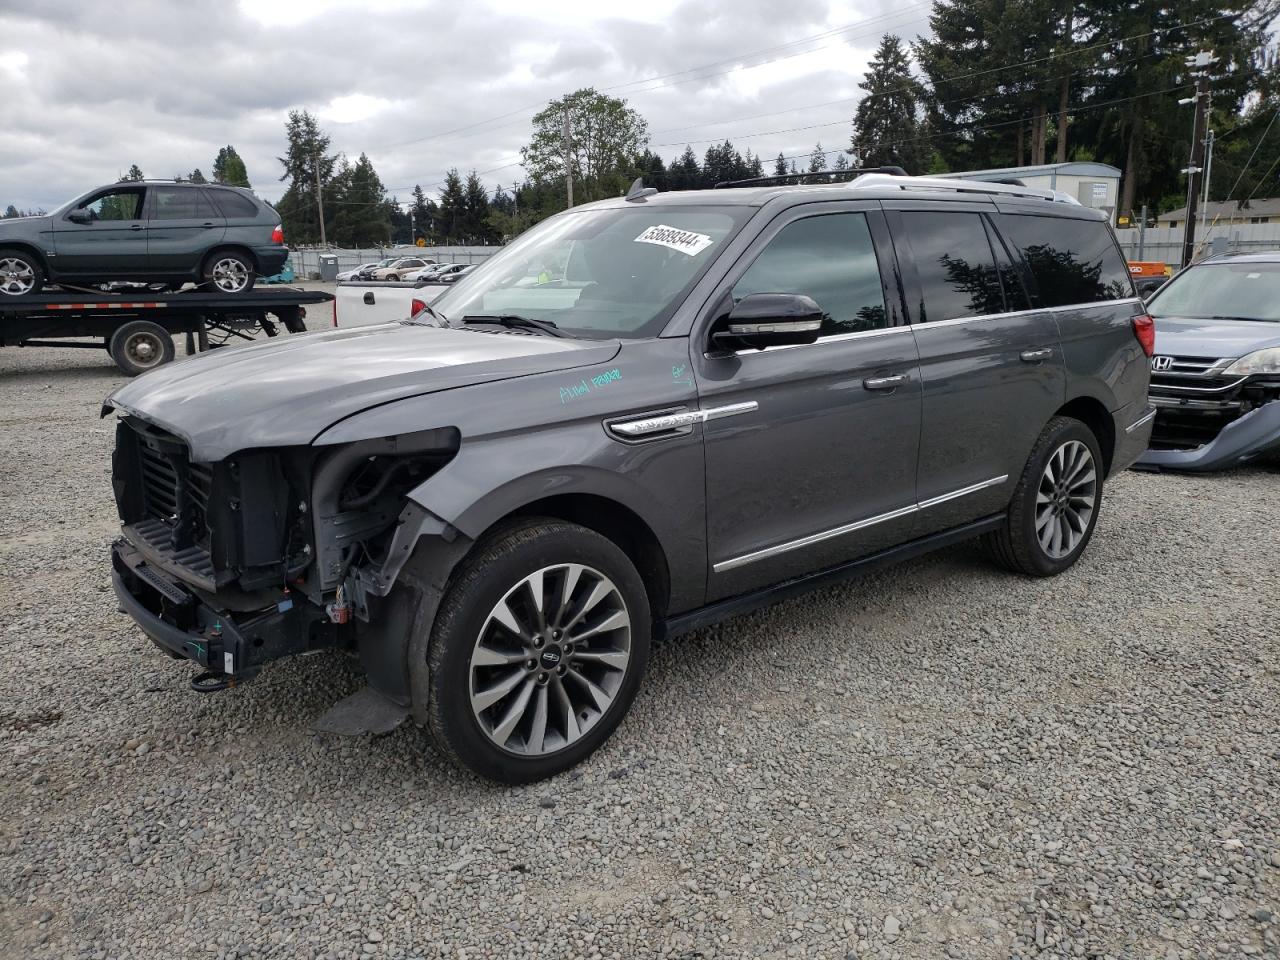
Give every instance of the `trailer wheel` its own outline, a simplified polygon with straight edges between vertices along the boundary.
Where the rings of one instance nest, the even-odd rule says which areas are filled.
[[[16,249],[0,249],[0,295],[15,296],[33,295],[40,292],[44,279],[44,269],[35,257],[25,251]]]
[[[110,344],[110,354],[120,370],[129,376],[137,376],[174,359],[175,349],[171,335],[161,326],[151,321],[135,320],[121,326],[112,336]]]

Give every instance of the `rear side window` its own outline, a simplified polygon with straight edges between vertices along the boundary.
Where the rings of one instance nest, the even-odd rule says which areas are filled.
[[[981,214],[976,213],[923,211],[906,211],[901,214],[902,227],[915,264],[922,292],[917,322],[931,322],[1005,312],[1005,308],[999,275]]]
[[[236,191],[221,189],[209,191],[225,217],[230,218],[249,218],[258,216],[258,208],[252,199]]]
[[[835,213],[798,220],[786,226],[773,238],[734,286],[732,295],[735,302],[750,294],[765,293],[801,294],[811,297],[824,312],[819,337],[887,327],[887,315],[878,263],[865,213]]]
[[[187,188],[161,187],[152,187],[152,200],[151,219],[163,220],[184,219],[208,219],[218,215],[199,190]]]
[[[1135,297],[1130,274],[1106,224],[1100,221],[1028,215],[1005,215],[1000,222],[1003,231],[1020,253],[1029,268],[1038,291],[1038,307],[1054,307]]]

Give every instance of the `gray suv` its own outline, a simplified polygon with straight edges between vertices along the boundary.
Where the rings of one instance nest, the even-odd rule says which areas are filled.
[[[45,216],[0,220],[0,296],[17,297],[39,293],[45,284],[84,285],[118,281],[157,283],[177,289],[192,280],[214,293],[237,294],[251,290],[257,277],[278,274],[288,254],[278,213],[247,190],[231,186],[163,181],[126,181],[93,190]]]
[[[575,208],[529,230],[412,318],[390,324],[289,338],[173,363],[120,388],[103,407],[119,414],[113,481],[124,532],[111,551],[118,602],[162,649],[207,668],[193,683],[212,690],[249,679],[270,659],[329,647],[348,651],[370,683],[319,721],[326,730],[386,730],[407,716],[427,727],[443,754],[485,776],[512,783],[544,778],[581,761],[616,728],[635,696],[653,640],[686,632],[817,584],[977,536],[1000,565],[1032,577],[1056,575],[1079,559],[1096,527],[1104,480],[1145,450],[1153,416],[1146,399],[1153,332],[1104,216],[1049,193],[1008,185],[868,174],[847,185],[746,187],[662,194],[649,190]]]

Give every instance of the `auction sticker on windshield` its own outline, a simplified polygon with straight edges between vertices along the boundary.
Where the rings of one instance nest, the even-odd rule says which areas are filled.
[[[648,228],[635,238],[635,242],[649,243],[663,246],[683,253],[690,256],[695,256],[714,242],[710,236],[659,224]]]

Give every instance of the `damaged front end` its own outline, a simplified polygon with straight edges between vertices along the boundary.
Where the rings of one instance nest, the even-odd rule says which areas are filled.
[[[418,538],[425,532],[447,535],[446,527],[407,500],[405,495],[445,465],[458,452],[458,431],[448,428],[369,440],[334,448],[297,447],[242,451],[214,464],[196,461],[186,441],[133,414],[119,419],[112,481],[124,534],[112,547],[113,583],[122,607],[163,650],[206,667],[201,689],[215,689],[251,678],[270,660],[326,648],[359,652],[376,605],[388,597]],[[405,690],[389,691],[404,702]]]
[[[1280,373],[1248,373],[1236,359],[1176,357],[1155,357],[1161,367],[1153,368],[1149,400],[1157,411],[1149,450],[1134,464],[1138,468],[1199,472],[1223,469],[1280,449]]]

